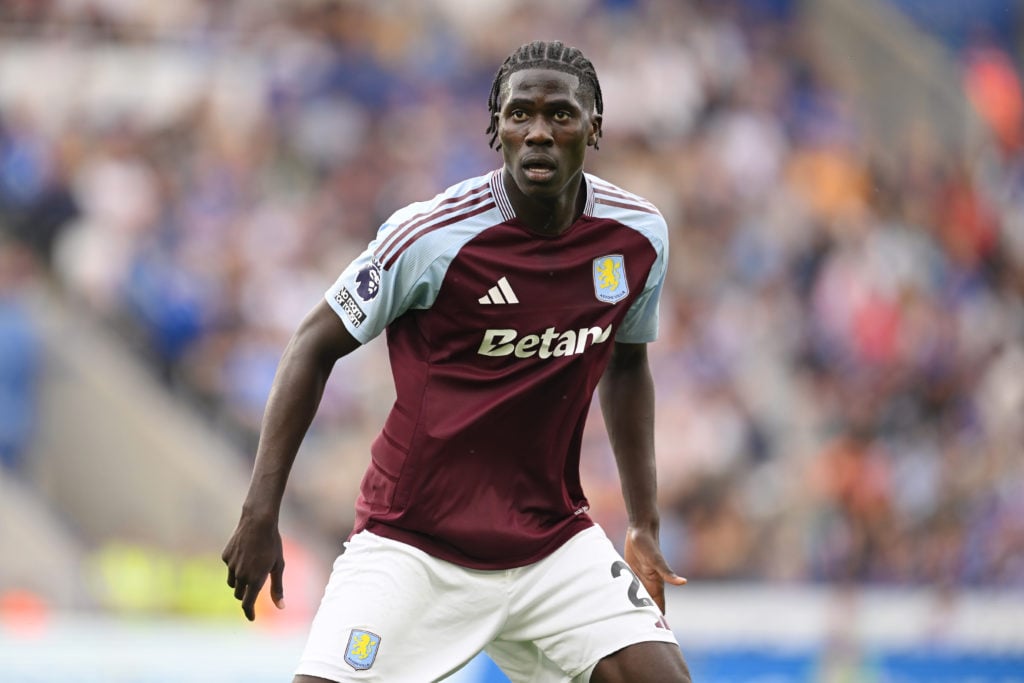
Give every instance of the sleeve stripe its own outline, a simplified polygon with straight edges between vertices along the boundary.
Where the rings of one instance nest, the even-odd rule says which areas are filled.
[[[652,206],[647,206],[639,204],[622,202],[613,200],[598,192],[595,201],[596,203],[625,209],[634,210],[658,216],[662,214]]]
[[[431,220],[446,216],[450,216],[446,219],[430,225],[419,230],[413,238],[409,239],[392,251],[381,263],[385,270],[389,269],[396,261],[399,256],[418,238],[443,227],[468,219],[497,207],[492,197],[477,199],[477,203],[459,210],[455,208],[432,215]]]
[[[473,206],[486,199],[483,195],[489,193],[490,187],[486,185],[464,194],[444,200],[427,212],[415,215],[396,226],[382,242],[375,251],[375,257],[381,262],[390,258],[389,252],[393,252],[397,245],[404,241],[420,227],[440,218]]]
[[[637,195],[623,191],[621,189],[601,183],[595,183],[595,192],[600,196],[612,197],[645,206],[650,210],[657,210],[653,203]]]

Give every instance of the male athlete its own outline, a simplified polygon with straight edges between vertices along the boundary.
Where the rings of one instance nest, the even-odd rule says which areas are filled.
[[[691,680],[678,645],[664,618],[664,583],[686,582],[669,569],[659,549],[653,440],[653,386],[644,345],[657,335],[658,301],[667,262],[667,228],[652,204],[582,170],[586,152],[600,138],[603,104],[594,67],[578,49],[536,41],[517,49],[498,70],[489,100],[491,144],[501,150],[504,168],[453,186],[430,201],[413,204],[393,214],[302,323],[285,350],[266,409],[251,485],[237,528],[223,553],[231,588],[251,621],[255,599],[269,575],[272,600],[283,607],[283,566],[278,514],[289,472],[336,360],[386,330],[397,399],[372,449],[356,506],[356,527],[336,562],[293,682],[344,681],[426,682],[444,679],[484,649],[514,682],[673,683]],[[629,518],[623,562],[602,530],[591,521],[579,478],[580,445],[588,406],[600,380],[600,401],[617,462]]]

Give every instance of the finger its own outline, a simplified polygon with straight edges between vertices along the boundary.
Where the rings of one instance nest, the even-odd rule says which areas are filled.
[[[682,585],[687,583],[687,579],[679,575],[668,566],[667,562],[662,555],[658,554],[653,560],[653,568],[657,575],[660,581],[674,585]]]
[[[284,596],[283,577],[284,563],[282,560],[274,568],[271,573],[271,581],[270,594],[273,602],[278,609],[285,609]]]
[[[663,563],[657,567],[657,571],[660,581],[674,585],[682,585],[687,583],[687,579],[677,574],[665,564]]]
[[[679,586],[684,585],[688,583],[687,579],[674,573],[669,574],[671,575],[664,577],[665,582],[674,585]]]
[[[665,606],[664,585],[660,580],[644,586],[647,588],[648,592],[663,615],[665,612]]]
[[[236,583],[236,577],[233,568],[229,567],[228,568],[227,585],[232,588],[234,588]]]
[[[251,622],[255,620],[255,608],[254,608],[256,592],[247,589],[242,601],[242,606],[243,613],[247,620]]]
[[[242,600],[245,594],[248,585],[245,581],[236,578],[236,582],[234,588],[234,596],[236,600]]]
[[[259,585],[251,584],[247,586],[242,601],[242,610],[248,620],[255,621],[255,603],[262,586],[262,581]]]

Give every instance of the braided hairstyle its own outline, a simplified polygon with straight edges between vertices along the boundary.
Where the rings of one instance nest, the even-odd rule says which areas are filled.
[[[497,117],[500,107],[501,91],[506,85],[511,74],[519,70],[535,68],[552,69],[578,76],[580,84],[579,88],[581,96],[593,102],[597,115],[603,114],[603,99],[599,82],[593,64],[579,49],[565,45],[559,41],[534,41],[518,48],[506,59],[495,75],[488,101],[490,116],[490,124],[485,133],[492,135],[488,144],[494,149],[499,150]]]

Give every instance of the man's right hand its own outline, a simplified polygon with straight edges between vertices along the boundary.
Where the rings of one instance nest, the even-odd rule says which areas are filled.
[[[249,621],[255,620],[255,602],[269,574],[270,577],[270,595],[277,609],[285,608],[283,584],[284,561],[281,537],[276,522],[263,522],[251,520],[244,513],[222,554],[222,559],[228,567],[227,585],[234,589],[234,597],[241,601],[242,610]]]

